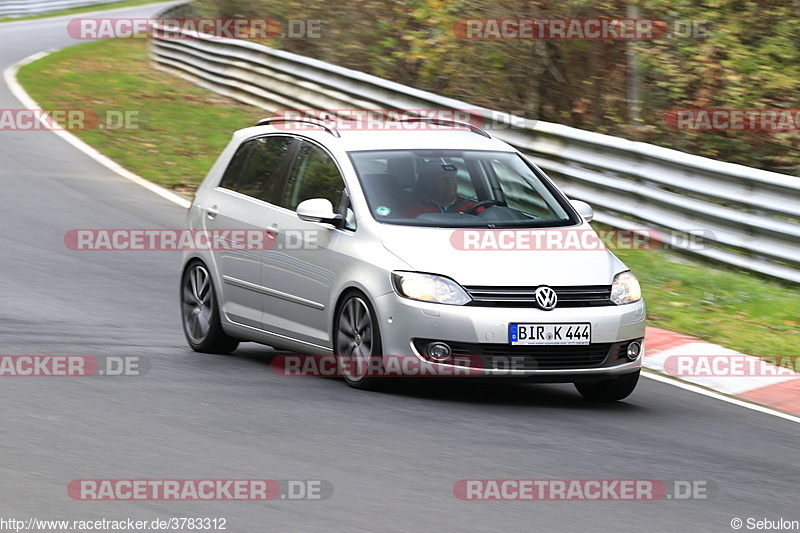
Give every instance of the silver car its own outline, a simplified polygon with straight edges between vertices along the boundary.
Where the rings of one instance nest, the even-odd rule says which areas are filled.
[[[338,374],[355,388],[374,389],[389,381],[375,369],[386,370],[397,356],[413,361],[425,376],[461,375],[573,383],[582,396],[595,400],[617,400],[627,397],[636,387],[644,354],[645,308],[636,276],[604,246],[570,246],[598,239],[588,223],[594,214],[586,203],[568,200],[545,174],[514,148],[471,125],[435,120],[416,130],[340,131],[323,122],[268,119],[236,133],[198,190],[187,216],[188,230],[207,234],[208,245],[184,253],[181,287],[182,318],[186,340],[195,351],[221,353],[233,351],[241,341],[252,341],[310,356],[336,358]]]

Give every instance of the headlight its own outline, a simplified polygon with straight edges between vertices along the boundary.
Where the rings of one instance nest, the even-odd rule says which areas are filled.
[[[460,285],[448,278],[431,274],[408,272],[392,272],[392,279],[395,290],[401,296],[414,300],[454,305],[464,305],[472,300]]]
[[[619,305],[635,302],[641,300],[641,290],[637,277],[630,271],[625,271],[616,275],[612,283],[611,298],[612,302]]]

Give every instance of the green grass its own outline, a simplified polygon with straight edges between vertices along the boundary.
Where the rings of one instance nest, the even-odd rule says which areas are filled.
[[[115,3],[69,9],[40,14],[21,17],[8,17],[4,18],[0,17],[0,23],[6,22],[30,20],[90,12],[101,11],[147,4],[163,2],[165,0],[128,0]]]
[[[101,118],[111,111],[138,113],[138,129],[90,129],[72,131],[80,138],[126,168],[147,179],[182,192],[192,192],[201,181],[235,130],[250,126],[269,113],[254,107],[243,105],[153,68],[147,60],[147,40],[127,39],[94,42],[65,49],[20,69],[18,80],[43,109],[91,110]]]
[[[139,110],[143,116],[140,130],[93,130],[76,132],[83,140],[137,174],[163,185],[187,192],[199,184],[234,130],[251,125],[266,112],[238,103],[152,68],[147,61],[145,41],[124,41],[94,42],[61,51],[22,69],[19,78],[30,94],[46,109]],[[800,355],[800,287],[777,282],[724,266],[691,262],[670,251],[621,251],[616,253],[640,278],[648,308],[648,324],[692,335],[746,353],[764,356]]]

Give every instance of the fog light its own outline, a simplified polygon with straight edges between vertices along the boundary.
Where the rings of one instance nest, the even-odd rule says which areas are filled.
[[[635,341],[629,344],[627,350],[627,356],[631,361],[636,360],[639,356],[641,352],[641,345],[639,342]]]
[[[427,355],[433,360],[437,362],[441,362],[445,361],[449,359],[452,353],[450,348],[447,344],[439,342],[435,342],[428,345],[426,349]]]

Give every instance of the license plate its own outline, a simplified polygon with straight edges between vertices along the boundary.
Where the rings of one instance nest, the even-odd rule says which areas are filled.
[[[591,323],[551,324],[527,324],[509,324],[509,342],[513,345],[589,345],[591,338]]]

